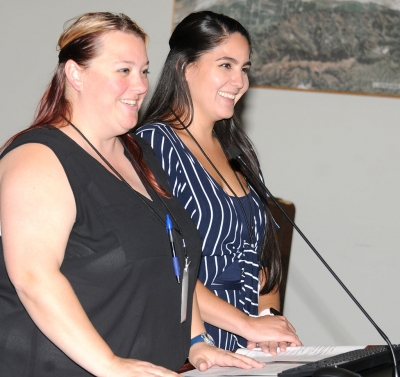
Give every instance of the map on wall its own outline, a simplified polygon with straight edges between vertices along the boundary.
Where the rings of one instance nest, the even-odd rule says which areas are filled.
[[[174,26],[191,12],[206,10],[223,13],[240,21],[250,32],[253,44],[252,65],[250,72],[250,86],[299,89],[400,96],[400,0],[218,0],[175,0],[174,9]]]

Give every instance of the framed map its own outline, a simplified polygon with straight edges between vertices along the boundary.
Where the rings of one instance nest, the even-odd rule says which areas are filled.
[[[240,21],[250,32],[253,44],[252,65],[250,72],[250,85],[257,87],[281,88],[318,91],[327,91],[394,96],[400,96],[400,0],[227,0],[174,0],[174,26],[191,12],[206,10],[223,13]]]

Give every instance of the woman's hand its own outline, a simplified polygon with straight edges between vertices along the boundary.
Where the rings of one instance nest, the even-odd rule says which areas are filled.
[[[249,328],[248,333],[248,349],[253,349],[256,347],[260,347],[263,352],[273,355],[277,355],[278,346],[283,353],[288,346],[294,347],[297,346],[303,346],[297,335],[295,329],[287,319],[283,316],[262,316],[260,317],[248,317],[248,324]]]
[[[189,352],[189,360],[192,365],[200,371],[204,371],[215,365],[222,366],[233,366],[244,369],[261,368],[265,365],[264,364],[246,356],[234,353],[224,350],[203,342],[199,342],[191,346]],[[204,324],[201,319],[199,309],[197,303],[197,297],[196,292],[194,292],[193,299],[192,322],[192,338],[197,335],[205,332]]]
[[[222,366],[232,366],[244,369],[263,368],[264,364],[246,356],[227,351],[202,342],[194,344],[190,349],[189,354],[189,361],[195,368],[201,371],[204,371],[215,365]]]
[[[294,347],[298,346],[298,345],[294,343],[280,342],[273,341],[259,342],[259,343],[248,341],[247,348],[251,350],[258,347],[265,353],[268,354],[268,353],[272,355],[272,356],[276,356],[278,348],[279,348],[281,352],[285,352],[288,346],[289,347]]]
[[[166,377],[175,377],[180,375],[168,369],[155,365],[151,363],[143,361],[131,359],[126,359],[115,356],[112,362],[108,372],[105,377],[147,377],[161,376]]]

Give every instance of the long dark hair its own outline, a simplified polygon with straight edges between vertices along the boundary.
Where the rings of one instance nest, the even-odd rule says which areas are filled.
[[[251,51],[251,39],[247,30],[237,21],[225,15],[207,11],[201,11],[189,15],[176,26],[169,41],[170,51],[167,57],[151,99],[140,123],[135,129],[146,123],[161,121],[168,123],[172,127],[181,128],[180,124],[175,115],[189,128],[194,115],[193,105],[189,88],[185,78],[185,69],[191,63],[198,61],[202,55],[218,46],[230,36],[235,33],[240,33],[248,42]],[[264,189],[255,180],[252,185],[259,194],[267,217],[267,226],[261,246],[259,256],[259,263],[263,270],[265,283],[259,293],[267,294],[278,288],[281,278],[281,259],[278,244],[276,239],[273,220],[265,198]],[[228,148],[232,146],[239,148],[246,163],[256,172],[261,172],[253,145],[244,130],[238,115],[234,113],[233,118],[221,120],[215,123],[214,131],[221,144],[223,150],[227,153]]]
[[[66,23],[73,21],[64,31],[58,40],[59,56],[59,61],[52,78],[46,90],[39,103],[33,123],[29,127],[10,138],[1,149],[2,150],[20,135],[32,129],[43,128],[52,125],[61,128],[69,123],[65,120],[71,118],[72,112],[71,104],[66,97],[66,76],[64,70],[66,61],[72,59],[83,68],[87,68],[92,60],[101,53],[102,37],[106,32],[119,31],[133,34],[147,43],[148,36],[137,24],[124,14],[118,14],[107,12],[96,12],[94,13],[87,13]],[[154,176],[145,163],[141,149],[130,134],[125,134],[120,136],[134,158],[133,163],[138,165],[139,174],[161,195],[168,197],[170,196],[156,181]]]

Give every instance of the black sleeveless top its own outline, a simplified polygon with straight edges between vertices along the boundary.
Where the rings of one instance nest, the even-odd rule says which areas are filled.
[[[159,197],[148,188],[152,201],[139,194],[140,198],[127,186],[107,170],[64,133],[53,127],[31,130],[20,136],[4,151],[3,156],[18,146],[28,143],[38,143],[46,145],[56,154],[64,169],[75,198],[77,215],[67,246],[61,272],[67,277],[90,320],[103,338],[117,356],[148,361],[176,371],[181,367],[189,353],[190,340],[192,298],[201,254],[201,241],[195,226],[177,199],[161,198],[168,210],[161,203]],[[41,333],[30,318],[18,298],[15,290],[9,279],[5,267],[2,245],[0,251],[0,376],[31,377],[78,377],[92,375],[72,361]],[[152,207],[165,223],[165,217],[168,212],[177,220],[185,238],[190,261],[190,275],[187,320],[180,324],[181,285],[177,283],[173,272],[170,245],[164,225],[143,201]],[[150,146],[140,138],[133,136],[143,151],[145,161],[160,184],[170,192],[166,177]],[[174,231],[175,241],[182,272],[184,258],[181,237]]]

